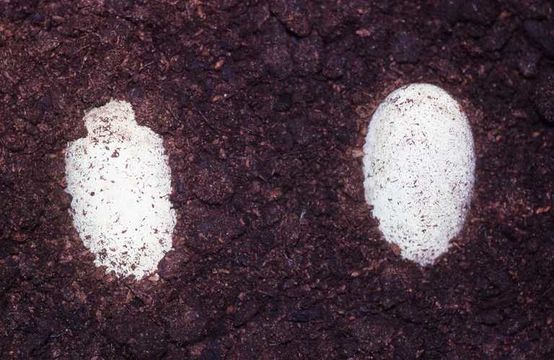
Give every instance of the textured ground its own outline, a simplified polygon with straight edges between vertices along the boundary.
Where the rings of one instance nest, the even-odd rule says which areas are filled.
[[[142,1],[0,1],[0,359],[476,359],[554,359],[554,237],[552,199],[554,172],[554,6],[549,0],[323,1]],[[364,201],[360,153],[366,124],[375,107],[392,89],[415,80],[441,85],[463,104],[473,128],[477,155],[477,183],[468,223],[449,253],[430,269],[401,260],[383,240]],[[178,216],[173,250],[160,264],[159,275],[138,283],[118,280],[93,266],[93,259],[79,240],[67,210],[71,200],[64,190],[64,146],[85,134],[82,118],[86,109],[105,104],[111,97],[132,102],[139,122],[164,136],[173,174],[173,200]]]

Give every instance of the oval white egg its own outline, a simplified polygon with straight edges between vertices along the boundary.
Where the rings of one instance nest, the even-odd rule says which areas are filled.
[[[171,174],[161,137],[148,128],[137,124],[133,110],[129,103],[121,101],[112,101],[104,106],[91,110],[84,117],[88,135],[69,144],[66,150],[66,168],[67,192],[72,195],[71,210],[74,224],[85,246],[96,256],[95,261],[96,266],[103,266],[121,276],[133,275],[139,279],[155,271],[159,262],[172,247],[172,234],[177,220],[169,199],[171,191]]]
[[[436,258],[448,250],[450,240],[457,235],[463,226],[470,202],[474,180],[475,159],[472,133],[466,116],[458,104],[447,92],[436,86],[428,84],[412,84],[395,90],[379,105],[370,122],[364,147],[363,170],[366,202],[373,206],[373,214],[379,221],[379,227],[387,241],[398,245],[403,257],[423,265],[432,264]]]

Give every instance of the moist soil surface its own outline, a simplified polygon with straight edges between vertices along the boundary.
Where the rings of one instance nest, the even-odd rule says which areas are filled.
[[[93,1],[49,1],[1,1],[0,7],[0,359],[554,359],[554,234],[552,201],[554,170],[554,23],[552,2],[536,0],[322,1]],[[434,266],[423,268],[400,257],[397,248],[385,242],[363,196],[361,152],[365,130],[376,105],[393,89],[412,82],[429,82],[443,87],[460,101],[471,123],[476,146],[477,166],[472,206],[463,231]],[[94,256],[82,245],[68,210],[72,199],[65,191],[64,149],[69,142],[86,135],[83,113],[112,99],[131,101],[139,121],[164,137],[172,172],[172,200],[178,215],[172,250],[160,263],[158,273],[142,280],[120,279],[93,265]]]

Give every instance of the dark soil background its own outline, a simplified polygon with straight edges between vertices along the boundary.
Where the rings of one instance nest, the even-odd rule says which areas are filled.
[[[554,233],[552,201],[554,173],[554,4],[549,0],[323,1],[135,1],[95,0],[71,1],[1,0],[0,5],[0,359],[554,359]],[[439,84],[461,102],[470,118],[476,143],[478,181],[466,227],[448,253],[431,268],[422,268],[400,258],[381,236],[363,196],[360,154],[364,132],[375,106],[394,88],[415,81]],[[140,122],[164,136],[173,174],[173,199],[178,215],[173,251],[160,263],[159,274],[139,282],[118,279],[93,266],[93,257],[78,238],[68,211],[71,199],[64,191],[64,146],[86,133],[82,119],[85,111],[115,98],[132,102]]]

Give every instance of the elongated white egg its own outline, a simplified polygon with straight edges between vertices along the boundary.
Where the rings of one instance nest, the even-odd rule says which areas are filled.
[[[88,136],[70,143],[66,150],[66,167],[67,191],[72,195],[71,212],[74,224],[84,244],[96,257],[95,262],[96,266],[103,266],[121,276],[133,275],[139,279],[155,271],[159,262],[172,247],[172,234],[177,220],[169,199],[171,191],[171,174],[161,137],[148,128],[137,124],[133,110],[129,103],[121,101],[112,101],[105,105],[89,111],[84,118]]]
[[[403,257],[423,265],[432,264],[436,258],[448,250],[450,240],[457,235],[463,226],[470,202],[474,180],[475,159],[472,133],[466,116],[457,102],[447,92],[436,86],[428,84],[411,84],[395,90],[379,105],[370,122],[365,142],[363,163],[365,196],[368,203],[373,206],[373,214],[380,222],[380,229],[387,241],[398,245]]]

